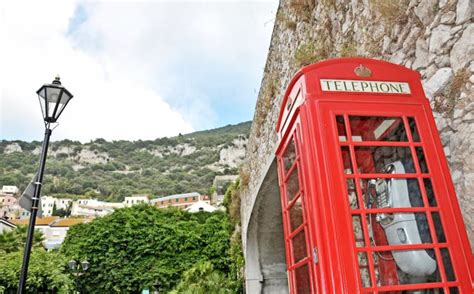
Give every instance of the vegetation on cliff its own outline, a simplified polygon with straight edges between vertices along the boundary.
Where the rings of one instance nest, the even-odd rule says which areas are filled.
[[[250,127],[250,122],[168,138],[162,138],[150,141],[107,141],[99,139],[83,144],[79,142],[68,140],[53,142],[51,145],[46,166],[45,181],[42,191],[44,195],[76,197],[81,196],[95,197],[101,200],[122,201],[125,196],[142,193],[158,196],[194,191],[206,194],[215,175],[235,174],[244,152]],[[41,142],[4,141],[0,142],[0,185],[15,185],[23,190],[36,173],[39,158],[38,153],[41,147]]]

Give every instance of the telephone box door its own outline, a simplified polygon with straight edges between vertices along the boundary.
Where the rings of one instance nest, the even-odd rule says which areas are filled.
[[[348,289],[357,289],[357,293],[404,293],[410,290],[420,290],[412,293],[468,293],[471,289],[469,274],[467,239],[459,231],[464,228],[442,149],[430,111],[422,105],[397,104],[339,103],[320,101],[317,107],[323,123],[322,136],[328,161],[332,162],[328,167],[331,188],[334,192],[332,213],[339,216],[336,220],[339,251],[348,273],[357,268],[358,285],[347,285]]]

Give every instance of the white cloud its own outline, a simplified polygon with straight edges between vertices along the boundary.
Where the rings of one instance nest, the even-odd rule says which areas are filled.
[[[216,99],[194,81],[206,74],[212,75],[214,68],[228,70],[259,82],[267,51],[272,24],[272,15],[275,11],[267,8],[274,4],[233,2],[224,4],[215,2],[164,2],[158,1],[136,2],[108,1],[104,3],[63,1],[33,1],[26,3],[19,1],[6,1],[1,13],[2,39],[9,41],[2,44],[0,54],[2,59],[0,72],[1,110],[0,138],[42,139],[41,113],[34,93],[44,82],[50,82],[56,73],[61,74],[63,84],[75,95],[60,119],[61,125],[55,130],[54,139],[67,138],[85,141],[93,138],[120,139],[148,139],[188,132],[218,120],[219,112],[212,106]],[[86,17],[82,23],[76,21],[78,4],[84,9]],[[248,101],[255,101],[255,97],[243,97]],[[195,78],[189,74],[196,73]]]

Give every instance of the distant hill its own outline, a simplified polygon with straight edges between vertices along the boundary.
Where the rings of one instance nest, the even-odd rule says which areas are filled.
[[[109,141],[99,139],[83,144],[76,141],[66,140],[51,142],[46,165],[44,185],[42,191],[42,195],[77,197],[87,196],[110,201],[121,201],[126,196],[143,193],[161,196],[170,194],[194,191],[206,193],[212,184],[213,178],[217,175],[236,174],[244,156],[250,129],[251,121],[238,124],[177,136],[144,141]],[[23,190],[37,171],[41,142],[7,141],[3,139],[0,143],[0,185],[15,185]]]

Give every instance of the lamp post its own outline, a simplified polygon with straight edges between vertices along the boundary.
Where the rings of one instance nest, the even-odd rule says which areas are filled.
[[[18,294],[23,294],[25,290],[29,262],[36,219],[39,203],[41,189],[49,141],[52,130],[50,127],[51,123],[55,123],[70,100],[73,96],[68,90],[61,85],[59,76],[58,75],[51,84],[44,84],[37,92],[41,108],[45,126],[45,134],[42,146],[42,151],[40,159],[39,169],[34,183],[35,189],[34,196],[32,200],[31,212],[25,245],[18,289]]]
[[[79,276],[85,273],[89,268],[90,264],[87,260],[83,260],[83,261],[79,263],[74,260],[70,260],[68,263],[69,268],[72,273],[75,276],[76,288],[80,294],[81,293],[79,280]]]

